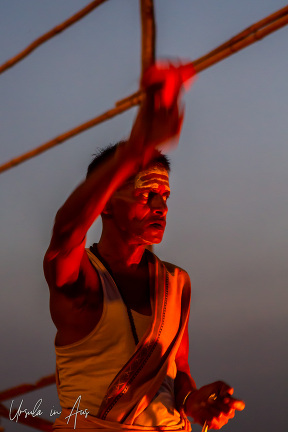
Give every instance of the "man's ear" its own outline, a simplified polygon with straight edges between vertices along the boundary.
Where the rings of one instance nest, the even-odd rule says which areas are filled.
[[[106,204],[101,214],[103,214],[105,216],[111,216],[112,214],[112,204],[110,199]]]

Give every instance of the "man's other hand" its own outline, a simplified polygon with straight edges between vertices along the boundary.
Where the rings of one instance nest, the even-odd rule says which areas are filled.
[[[186,415],[193,418],[195,423],[198,423],[202,425],[206,422],[210,430],[211,429],[219,429],[229,421],[229,419],[233,418],[236,410],[242,411],[245,407],[245,403],[243,401],[236,399],[231,396],[235,390],[222,381],[218,381],[211,384],[206,385],[197,390],[193,391],[188,397],[184,404],[184,408]]]

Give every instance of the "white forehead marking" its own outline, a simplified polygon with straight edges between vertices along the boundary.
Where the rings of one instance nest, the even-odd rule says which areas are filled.
[[[168,172],[165,168],[155,166],[148,169],[137,174],[135,178],[135,183],[134,185],[135,189],[148,189],[146,188],[157,189],[161,185],[163,185],[167,191],[170,191]]]

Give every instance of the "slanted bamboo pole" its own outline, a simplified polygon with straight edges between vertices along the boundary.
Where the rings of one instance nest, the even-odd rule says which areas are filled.
[[[288,24],[288,5],[242,31],[227,41],[203,56],[191,62],[194,66],[196,73],[198,73],[217,63],[231,55],[259,40],[267,36],[271,33],[283,27]],[[141,99],[141,91],[138,91],[116,103],[117,106],[124,102],[126,103],[137,98]]]
[[[235,36],[208,53],[206,56],[201,57],[202,61],[204,61],[204,58],[209,56],[210,57],[229,47],[232,43],[235,44],[246,38],[248,36],[267,26],[276,22],[286,16],[288,12],[288,6],[283,8],[265,18],[250,26]]]
[[[263,38],[288,24],[288,6],[255,24],[237,35],[224,44],[198,59],[192,62],[197,73],[202,71],[233,54],[238,51]],[[140,90],[116,103],[116,107],[97,117],[61,135],[33,150],[13,159],[6,163],[0,166],[0,173],[1,173],[41,153],[94,126],[115,116],[140,103],[143,97]],[[272,15],[273,20],[270,19]]]
[[[55,374],[54,374],[44,377],[39,380],[34,384],[24,384],[5,390],[0,392],[0,401],[3,401],[14,398],[26,393],[42,388],[55,383],[56,379],[55,378]]]
[[[97,7],[107,0],[94,0],[85,7],[69,18],[46,33],[42,35],[30,44],[23,50],[15,56],[6,61],[5,63],[0,66],[0,74],[13,66],[22,60],[26,57],[33,51],[41,45],[68,28],[84,17]]]
[[[140,0],[141,17],[142,39],[142,48],[141,52],[142,64],[142,76],[148,67],[152,65],[155,61],[155,44],[156,32],[155,28],[154,7],[153,0]]]
[[[203,56],[193,62],[195,69],[198,73],[202,71],[244,48],[265,37],[288,24],[288,6],[285,7],[262,20],[249,27],[215,49]]]
[[[140,103],[142,97],[138,96],[130,99],[126,102],[117,106],[94,118],[58,136],[53,139],[26,153],[19,156],[0,166],[0,173],[1,173],[17,165],[42,153],[56,146],[81,133],[103,122],[108,120],[117,115]]]

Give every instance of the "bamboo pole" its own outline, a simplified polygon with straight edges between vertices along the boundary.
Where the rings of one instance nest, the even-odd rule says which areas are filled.
[[[141,78],[143,78],[144,73],[151,65],[155,63],[155,55],[156,47],[155,49],[156,33],[155,24],[154,9],[154,5],[153,0],[140,0],[141,18],[141,33],[142,37],[141,56]],[[153,253],[153,245],[149,245],[145,247]]]
[[[21,395],[38,389],[55,383],[56,379],[55,378],[55,374],[53,374],[48,376],[44,377],[39,380],[34,384],[23,384],[0,392],[0,401],[3,401],[17,397]]]
[[[5,63],[0,66],[0,74],[13,66],[22,60],[26,57],[37,48],[41,45],[57,35],[68,28],[87,15],[93,10],[107,0],[94,0],[85,7],[69,18],[46,33],[42,35],[30,44],[23,50],[15,56],[6,61]]]
[[[193,64],[197,73],[202,71],[244,48],[258,41],[288,24],[288,6],[249,27],[212,51],[193,62]]]
[[[240,42],[248,36],[256,32],[262,28],[269,25],[287,15],[288,11],[288,5],[274,13],[252,25],[242,31],[235,36],[219,46],[218,47],[196,61],[203,62],[206,57],[211,57],[216,54],[234,44]]]
[[[34,149],[29,151],[26,153],[19,156],[0,166],[0,173],[1,173],[17,165],[42,153],[56,146],[81,133],[103,122],[108,120],[117,115],[140,103],[141,99],[140,97],[135,97],[130,99],[124,103],[119,103],[119,105],[92,119],[62,134],[45,143]]]
[[[142,39],[142,48],[141,52],[142,64],[141,63],[142,76],[148,67],[155,63],[155,44],[156,32],[155,28],[154,7],[153,0],[140,0],[141,17]]]
[[[288,5],[242,31],[227,41],[203,56],[191,62],[194,66],[196,73],[200,73],[202,71],[244,48],[261,39],[267,36],[271,33],[283,27],[288,24]],[[118,106],[123,102],[127,103],[131,100],[133,100],[138,96],[140,101],[142,96],[140,89],[138,91],[115,104]],[[189,67],[189,63],[186,65]]]
[[[198,59],[192,62],[197,73],[202,71],[255,42],[263,38],[288,24],[288,6],[262,20],[235,36],[224,44]],[[143,97],[141,90],[116,103],[116,107],[89,121],[59,136],[35,149],[28,152],[7,162],[0,166],[0,173],[1,173],[45,151],[88,129],[121,113],[140,103]]]

